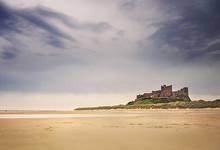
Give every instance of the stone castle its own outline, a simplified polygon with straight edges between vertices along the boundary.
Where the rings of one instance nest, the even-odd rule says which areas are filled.
[[[138,95],[137,94],[137,99],[143,98],[148,99],[152,98],[153,99],[163,98],[164,99],[182,100],[190,100],[188,91],[188,87],[185,87],[177,91],[173,91],[172,89],[172,85],[166,86],[167,85],[162,85],[161,88],[161,90],[153,91],[150,93],[146,93]]]

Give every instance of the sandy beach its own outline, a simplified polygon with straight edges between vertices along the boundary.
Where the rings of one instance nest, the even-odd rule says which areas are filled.
[[[33,118],[31,112],[19,113],[0,113],[0,150],[74,150],[123,150],[121,149],[132,150],[136,149],[139,150],[193,150],[219,150],[220,144],[220,109],[201,109],[199,110],[124,110],[92,111],[78,111],[57,113],[45,112],[39,114],[35,112]],[[29,117],[25,117],[25,115],[29,115]],[[24,115],[22,117],[18,115]]]

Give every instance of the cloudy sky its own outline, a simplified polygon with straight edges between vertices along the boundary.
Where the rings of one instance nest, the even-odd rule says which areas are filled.
[[[186,0],[182,1],[170,0],[58,0],[0,0],[0,109],[71,109],[80,106],[108,105],[124,103],[135,98],[136,94],[158,89],[163,84],[173,84],[174,89],[188,86],[192,99],[215,99],[220,98],[220,0]]]

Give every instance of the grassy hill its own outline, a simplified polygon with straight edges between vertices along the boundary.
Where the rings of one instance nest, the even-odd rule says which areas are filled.
[[[164,103],[175,102],[179,101],[180,102],[189,102],[192,100],[188,97],[181,98],[171,97],[162,97],[158,98],[138,98],[133,101],[128,102],[127,106],[128,105],[132,105],[141,104],[153,104]]]
[[[208,101],[201,100],[197,101],[180,101],[161,103],[154,103],[156,102],[151,100],[147,99],[149,100],[137,101],[138,102],[132,101],[125,105],[108,106],[90,107],[78,108],[74,110],[100,110],[117,109],[175,109],[177,108],[182,109],[191,108],[189,109],[204,108],[220,108],[220,100]]]

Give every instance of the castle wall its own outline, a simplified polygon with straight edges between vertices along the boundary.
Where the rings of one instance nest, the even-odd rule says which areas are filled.
[[[165,85],[161,86],[161,92],[160,97],[168,97],[172,96],[172,85],[168,86]]]
[[[186,87],[180,90],[180,94],[184,96],[188,96],[188,88]]]
[[[183,97],[189,96],[188,92],[188,88],[186,87],[181,89],[177,91],[175,91],[173,92],[173,96],[180,97],[185,96]]]
[[[159,98],[161,93],[161,90],[157,90],[159,91],[152,91],[152,96],[150,97],[155,98]]]
[[[162,87],[161,85],[161,90],[153,91],[151,92],[153,93],[146,93],[138,95],[137,94],[137,99],[142,98],[156,98],[165,97],[169,97],[184,98],[189,97],[188,89],[189,88],[185,87],[177,91],[172,91],[172,85],[168,86],[164,85]]]
[[[143,96],[145,98],[151,98],[152,94],[153,93],[144,93]]]

